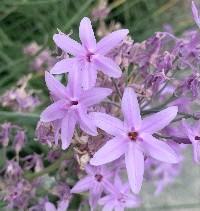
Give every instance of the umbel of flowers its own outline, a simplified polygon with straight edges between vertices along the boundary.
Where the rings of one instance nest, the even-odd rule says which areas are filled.
[[[57,62],[50,71],[45,73],[45,80],[51,96],[53,103],[44,110],[41,115],[41,122],[52,123],[54,130],[54,140],[56,145],[61,144],[62,149],[68,152],[70,148],[75,149],[77,139],[81,143],[81,136],[93,139],[97,136],[99,142],[103,139],[101,146],[95,147],[93,152],[87,150],[88,156],[83,166],[79,166],[87,173],[71,188],[71,193],[77,194],[88,191],[89,203],[91,210],[95,210],[98,204],[103,206],[103,211],[121,211],[127,208],[134,208],[141,204],[140,198],[136,195],[140,192],[145,171],[153,164],[162,166],[160,174],[166,171],[174,172],[173,176],[168,174],[168,182],[172,180],[180,162],[183,159],[181,155],[183,144],[193,144],[194,161],[199,163],[200,149],[200,127],[198,115],[189,113],[192,100],[198,99],[199,89],[199,75],[197,67],[200,61],[197,57],[200,53],[194,45],[199,39],[194,31],[188,43],[188,37],[180,39],[169,33],[157,33],[151,38],[143,43],[127,42],[128,29],[121,29],[108,34],[97,42],[89,18],[85,17],[80,21],[79,33],[81,44],[61,32],[54,35],[53,39],[56,45],[64,51],[65,58]],[[186,70],[190,68],[193,72],[182,82],[173,81],[174,74],[180,70]],[[64,85],[52,75],[67,73],[67,86]],[[200,26],[200,21],[195,4],[192,2],[192,10],[195,22]],[[166,51],[163,46],[168,40],[173,41],[175,46]],[[191,119],[195,120],[195,126],[190,125],[186,119]],[[159,183],[157,193],[166,185]],[[127,66],[135,65],[131,72]],[[184,133],[180,133],[180,128],[184,128]],[[185,90],[185,95],[179,94]],[[47,207],[52,205],[46,203]]]

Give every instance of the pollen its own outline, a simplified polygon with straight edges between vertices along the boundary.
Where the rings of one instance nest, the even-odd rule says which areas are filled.
[[[138,136],[138,133],[136,132],[130,132],[128,133],[128,137],[129,137],[131,141],[136,141]]]
[[[103,178],[103,176],[99,174],[97,174],[96,173],[95,178],[98,182],[101,182]]]
[[[73,106],[74,105],[78,105],[78,101],[71,101],[71,105]]]

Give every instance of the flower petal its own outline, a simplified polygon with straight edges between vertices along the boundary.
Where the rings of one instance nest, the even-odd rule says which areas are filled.
[[[92,185],[92,181],[93,181],[91,177],[89,176],[87,176],[77,182],[73,188],[71,189],[71,193],[81,193],[86,191],[89,190]]]
[[[174,150],[166,143],[155,138],[151,135],[147,134],[142,134],[141,137],[143,140],[143,145],[147,154],[152,157],[160,161],[168,163],[178,163],[180,159],[178,157]]]
[[[68,112],[64,119],[62,120],[61,127],[61,133],[62,149],[64,150],[68,148],[71,142],[71,140],[73,136],[74,131],[76,123],[76,117],[74,113],[75,112]]]
[[[79,36],[83,46],[87,49],[90,50],[94,50],[96,47],[96,40],[94,35],[94,31],[93,31],[90,19],[86,17],[85,17],[81,20],[79,30]]]
[[[96,55],[98,56],[94,56],[93,59],[94,64],[98,67],[97,68],[101,70],[102,72],[110,77],[117,78],[121,77],[122,73],[120,67],[111,59],[107,57],[100,55]]]
[[[102,211],[112,211],[115,205],[114,205],[113,201],[106,203],[103,208]]]
[[[95,126],[94,122],[91,117],[87,114],[86,110],[82,108],[79,108],[78,110],[79,122],[81,129],[88,134],[93,135],[91,136],[96,136],[98,135],[96,126]]]
[[[81,97],[80,102],[84,104],[84,105],[88,107],[89,106],[94,105],[99,103],[108,96],[112,93],[112,90],[107,88],[94,88],[90,89],[84,92],[83,93]]]
[[[124,126],[122,121],[116,118],[104,113],[96,112],[92,112],[94,113],[90,113],[90,115],[94,122],[96,126],[105,131],[109,134],[115,136],[126,134],[126,128]]]
[[[102,165],[106,163],[108,163],[117,159],[124,154],[127,149],[127,145],[126,141],[119,137],[115,137],[107,142],[104,146],[97,151],[94,156],[90,161],[91,165],[96,165],[94,166]]]
[[[45,81],[48,88],[51,93],[52,94],[60,99],[64,99],[62,98],[66,99],[67,97],[66,89],[64,85],[54,78],[50,73],[46,71],[45,74]]]
[[[46,202],[45,205],[45,211],[56,211],[56,209],[54,205],[55,204],[49,203],[51,202]]]
[[[193,151],[193,158],[194,162],[199,163],[200,163],[200,144],[199,140],[193,140],[195,139],[191,140],[192,141]]]
[[[69,37],[68,35],[62,34],[55,34],[53,37],[53,39],[57,46],[63,50],[64,52],[72,54],[73,56],[82,55],[84,51],[84,50],[80,44],[74,40]]]
[[[144,169],[144,156],[142,152],[138,149],[136,144],[132,143],[130,143],[128,147],[128,149],[125,155],[125,159],[126,167],[128,175],[129,183],[133,192],[137,194],[141,189],[143,179]]]
[[[143,119],[142,122],[141,132],[150,133],[152,134],[162,129],[166,126],[176,117],[178,110],[177,106],[172,106],[154,114]]]
[[[140,129],[141,124],[141,120],[140,109],[138,102],[137,97],[133,89],[131,88],[126,88],[123,95],[122,102],[122,109],[124,116],[125,122],[126,122],[128,126],[134,127],[134,130],[136,130]]]
[[[81,81],[80,68],[79,70],[78,66],[74,65],[73,67],[73,71],[71,71],[68,77],[68,84],[67,88],[72,98],[75,98],[73,99],[78,100],[80,96],[82,90],[81,87]]]
[[[122,29],[111,33],[105,37],[100,40],[97,44],[97,53],[103,55],[107,54],[108,52],[119,45],[121,41],[125,38],[129,31],[126,29]]]
[[[94,184],[90,190],[89,195],[89,203],[92,211],[96,208],[98,200],[99,200],[102,194],[103,190],[103,186],[101,184],[95,183]]]
[[[68,72],[73,71],[72,68],[73,65],[76,64],[77,60],[74,58],[66,58],[68,59],[64,59],[56,63],[50,71],[51,74],[60,74]]]
[[[200,29],[200,19],[197,8],[193,0],[192,3],[192,12],[194,20]]]
[[[64,117],[66,113],[66,109],[65,111],[64,108],[66,105],[66,101],[62,100],[60,100],[56,102],[47,107],[41,114],[40,116],[40,120],[43,122],[50,122],[55,120],[60,119]]]
[[[93,63],[85,62],[85,64],[83,66],[81,71],[83,72],[81,73],[82,79],[82,85],[85,90],[89,89],[95,86],[97,77],[97,71],[95,65]]]

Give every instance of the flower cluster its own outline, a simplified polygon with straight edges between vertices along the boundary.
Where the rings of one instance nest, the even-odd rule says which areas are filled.
[[[45,74],[45,80],[54,103],[46,108],[41,115],[40,121],[52,124],[55,137],[55,145],[61,145],[63,150],[73,148],[81,168],[88,174],[79,180],[71,190],[71,193],[79,193],[89,191],[89,205],[93,211],[98,204],[104,206],[103,210],[122,210],[126,207],[137,207],[141,203],[136,194],[140,192],[145,171],[153,166],[156,170],[147,176],[147,178],[157,178],[156,194],[160,193],[165,186],[173,181],[180,171],[182,158],[182,144],[186,140],[194,146],[194,161],[198,162],[199,157],[198,122],[194,129],[185,122],[184,118],[199,119],[195,114],[189,114],[191,101],[197,99],[199,94],[199,79],[197,66],[199,61],[198,56],[198,32],[187,34],[180,38],[168,32],[159,32],[144,42],[136,43],[127,36],[129,30],[123,29],[112,32],[97,42],[89,18],[82,18],[79,29],[80,44],[64,33],[60,32],[53,37],[55,44],[69,56],[57,62],[50,72]],[[93,152],[89,148],[89,138],[94,141],[94,136],[99,137],[96,141],[105,140]],[[50,74],[67,74],[67,86],[63,85]],[[190,68],[192,72],[186,77],[187,71],[182,77],[186,80],[174,80],[175,75]],[[178,127],[185,128],[185,134],[180,137],[174,130]],[[195,20],[198,25],[198,14],[193,3],[192,8]],[[122,180],[127,176],[128,182],[124,186]],[[106,86],[110,88],[101,88]],[[177,115],[181,115],[180,119]]]
[[[105,18],[109,11],[105,3],[93,11],[94,21],[99,20],[100,26],[97,30],[101,38],[97,43],[90,19],[85,17],[81,20],[79,28],[80,43],[60,31],[52,37],[57,47],[62,52],[57,62],[51,55],[49,49],[39,54],[35,61],[36,69],[43,70],[46,63],[49,71],[45,71],[45,82],[50,95],[51,104],[44,109],[40,116],[35,132],[35,138],[34,149],[32,141],[27,141],[26,131],[19,126],[6,122],[0,126],[0,142],[5,162],[1,172],[2,176],[1,198],[6,204],[7,209],[38,211],[51,211],[82,210],[85,206],[92,211],[100,210],[107,211],[120,211],[141,206],[142,202],[140,194],[144,180],[155,185],[154,196],[158,195],[179,176],[185,158],[183,153],[187,146],[192,146],[194,163],[200,163],[200,115],[198,111],[200,92],[200,76],[199,67],[200,63],[199,38],[200,18],[194,2],[192,2],[192,14],[198,29],[188,30],[181,37],[177,37],[168,25],[166,32],[157,32],[146,40],[140,43],[133,40],[126,29],[121,29],[114,31],[106,28]],[[5,107],[9,107],[16,111],[29,111],[40,102],[25,90],[28,80],[24,80],[17,89],[7,93],[1,97]],[[40,47],[34,43],[25,49],[25,53],[34,56]],[[112,29],[116,29],[120,25],[116,25]]]

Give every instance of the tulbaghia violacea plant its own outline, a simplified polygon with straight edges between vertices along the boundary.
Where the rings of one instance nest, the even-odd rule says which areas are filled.
[[[183,152],[188,145],[193,147],[193,159],[197,165],[200,160],[200,115],[198,110],[200,94],[200,74],[199,70],[200,60],[200,21],[197,6],[192,1],[192,15],[197,25],[196,29],[186,31],[182,36],[178,37],[174,34],[172,28],[167,26],[167,32],[157,32],[142,42],[136,42],[129,36],[127,29],[122,29],[112,32],[105,22],[105,18],[109,11],[105,4],[92,13],[100,23],[100,27],[96,29],[101,35],[99,41],[96,40],[90,19],[85,16],[80,23],[79,30],[80,44],[60,31],[52,37],[58,49],[62,51],[62,57],[53,59],[49,51],[38,56],[37,64],[39,69],[44,68],[42,63],[49,63],[45,76],[45,80],[49,93],[51,102],[42,112],[35,131],[37,149],[35,150],[24,129],[8,122],[3,123],[0,127],[0,143],[5,164],[1,172],[2,176],[1,181],[3,191],[1,191],[2,200],[6,201],[6,209],[38,211],[58,211],[75,210],[82,211],[86,205],[86,210],[121,211],[138,207],[143,203],[139,194],[141,189],[146,190],[144,180],[155,185],[155,196],[159,195],[167,186],[171,186],[182,170],[184,157]],[[31,93],[25,91],[27,80],[21,82],[19,87],[8,92],[1,97],[1,104],[17,112],[29,112],[38,102]],[[25,49],[25,53],[33,55],[38,46],[34,44]],[[37,115],[28,114],[32,119]],[[110,28],[120,28],[119,25]]]
[[[194,161],[199,161],[199,132],[198,127],[193,128],[184,121],[180,124],[181,118],[188,118],[195,121],[199,119],[198,114],[191,114],[190,107],[199,96],[199,80],[197,67],[199,54],[197,40],[198,32],[194,32],[192,37],[187,36],[179,38],[168,32],[159,32],[142,43],[135,43],[131,38],[127,38],[128,30],[121,29],[108,35],[97,43],[89,18],[83,18],[80,23],[79,34],[82,45],[73,40],[67,35],[60,32],[53,37],[54,41],[65,53],[69,53],[71,56],[56,63],[49,73],[45,74],[46,83],[54,102],[41,115],[41,122],[46,122],[53,125],[55,133],[55,144],[62,143],[62,149],[74,150],[75,155],[83,155],[86,160],[77,160],[80,169],[84,169],[86,173],[71,189],[71,194],[77,194],[88,191],[89,193],[88,199],[91,210],[96,210],[97,205],[101,205],[105,211],[112,210],[116,211],[139,206],[141,200],[134,194],[139,194],[142,186],[143,177],[148,180],[157,179],[155,195],[157,195],[178,176],[181,169],[183,143],[192,143],[194,150]],[[92,153],[89,148],[89,139],[90,135],[100,137],[104,144],[97,147]],[[190,74],[186,76],[184,82],[173,79],[174,75],[191,67]],[[68,83],[66,87],[50,74],[61,74],[68,73]],[[199,19],[197,10],[193,2],[192,9],[194,18],[197,23]],[[185,135],[180,136],[174,128],[184,128]],[[106,76],[101,74],[97,75],[97,70],[101,70]],[[130,64],[133,68],[131,72],[127,71]],[[104,85],[112,89],[99,88]],[[121,180],[127,178],[124,186]],[[169,41],[175,44],[168,46]],[[119,78],[117,81],[109,77]],[[154,166],[155,171],[150,169]],[[179,94],[184,91],[184,95]],[[74,126],[78,123],[79,127]],[[122,67],[121,71],[118,65]]]

